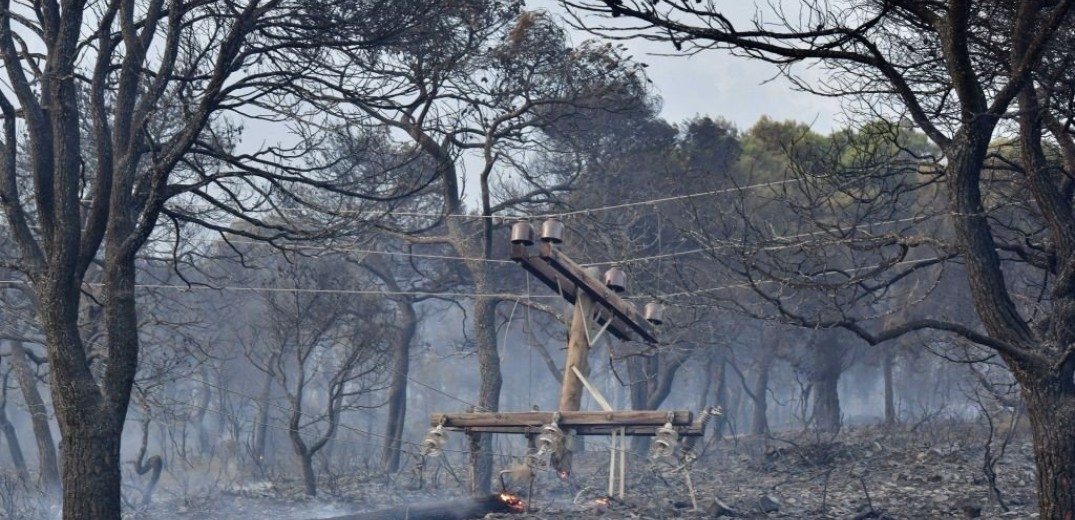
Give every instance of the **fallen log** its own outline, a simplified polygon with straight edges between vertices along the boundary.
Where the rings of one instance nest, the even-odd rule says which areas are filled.
[[[414,505],[410,504],[382,510],[334,517],[322,520],[465,520],[480,519],[491,513],[514,513],[524,511],[525,505],[519,497],[511,494],[494,494],[485,496]]]

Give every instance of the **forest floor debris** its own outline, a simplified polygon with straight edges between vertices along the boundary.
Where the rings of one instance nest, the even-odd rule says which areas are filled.
[[[1017,434],[996,467],[997,485],[1008,511],[1003,511],[994,498],[983,468],[985,434],[975,423],[945,422],[908,428],[859,428],[832,435],[805,432],[721,440],[709,443],[692,469],[699,510],[695,512],[684,480],[667,461],[654,466],[639,456],[630,461],[626,496],[623,500],[607,497],[607,452],[591,451],[576,458],[576,474],[565,482],[550,472],[539,474],[529,514],[490,515],[486,518],[524,520],[618,518],[642,520],[676,518],[779,518],[853,520],[892,520],[946,518],[1017,519],[1036,518],[1035,471],[1029,435]],[[357,479],[334,482],[332,496],[309,499],[302,496],[300,482],[281,481],[270,487],[239,488],[196,502],[189,500],[160,502],[144,512],[132,513],[128,518],[142,520],[197,518],[212,520],[259,518],[266,520],[302,520],[324,518],[404,504],[447,500],[462,494],[457,483],[450,478],[420,490],[398,477],[391,486],[383,479]]]

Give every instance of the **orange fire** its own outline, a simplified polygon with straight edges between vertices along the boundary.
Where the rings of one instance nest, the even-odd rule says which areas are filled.
[[[525,502],[519,496],[509,493],[500,493],[499,497],[501,501],[515,512],[524,512],[526,508]]]
[[[610,499],[607,497],[600,497],[595,500],[595,504],[602,506],[606,506],[610,505]]]

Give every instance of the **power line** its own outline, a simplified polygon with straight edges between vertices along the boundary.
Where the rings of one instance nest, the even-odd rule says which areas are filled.
[[[758,285],[768,285],[782,283],[775,280],[763,280],[756,282],[742,282],[703,289],[694,289],[694,290],[654,295],[655,298],[663,300],[667,298],[674,298],[712,292],[729,289],[742,288],[748,288]],[[944,260],[944,257],[935,257],[903,261],[892,264],[892,267],[904,265],[911,265],[936,261],[940,260]],[[881,265],[872,265],[853,268],[846,271],[850,273],[873,270],[882,267]]]
[[[388,212],[367,210],[332,210],[320,212],[335,215],[364,216],[363,215],[432,218],[485,219],[503,219],[564,217],[597,213],[640,206],[655,205],[675,201],[706,197],[730,193],[735,193],[762,188],[794,183],[802,183],[803,179],[788,179],[779,181],[774,181],[674,196],[664,197],[583,209],[532,215],[507,215],[451,214],[427,212],[393,211]],[[303,209],[285,208],[275,208],[274,211],[280,213],[304,213]]]
[[[646,205],[655,205],[667,202],[692,199],[730,193],[734,193],[766,187],[802,182],[802,179],[789,179],[791,180],[774,181],[743,186],[676,196],[672,196],[647,200],[610,205],[601,207],[538,215],[534,218],[567,217],[565,216],[583,215]]]
[[[292,244],[299,249],[322,251],[345,252],[372,255],[451,260],[505,264],[515,264],[514,260],[494,259],[421,253],[364,249],[347,246]],[[641,263],[726,249],[738,245],[730,242],[722,242],[715,246],[694,248],[686,250],[631,258],[585,263],[579,264],[585,267],[607,265]],[[919,223],[937,218],[941,215],[927,215],[856,224],[841,229],[840,231],[868,229],[879,226],[912,222]],[[184,240],[193,242],[226,243],[272,247],[278,246],[268,241],[189,237]],[[828,234],[831,230],[821,230],[791,235],[781,235],[770,237],[766,241],[784,241]],[[161,238],[151,240],[163,243],[170,243],[174,241]],[[785,246],[772,246],[780,249]]]
[[[536,298],[558,298],[558,295],[548,295],[528,296],[523,294],[507,293],[472,293],[450,292],[420,291],[401,291],[346,289],[326,289],[271,287],[218,286],[198,285],[159,284],[135,284],[135,288],[146,289],[170,289],[184,291],[220,291],[243,292],[292,293],[363,295],[401,296],[412,296],[476,298],[492,298],[508,300],[516,300],[529,297]],[[23,280],[0,280],[0,284],[7,285],[29,285],[30,282]],[[94,287],[102,287],[104,283],[94,282],[84,282],[83,285]]]
[[[456,260],[474,262],[482,262],[512,264],[513,260],[476,258],[470,257],[434,254],[394,251],[364,249],[347,246],[342,247],[331,245],[324,246],[296,243],[287,245],[287,247],[294,247],[298,249],[354,253],[370,255],[393,256],[434,259]],[[268,241],[233,239],[188,237],[183,240],[191,242],[239,244],[243,245],[256,245],[270,247],[281,247],[280,245]],[[157,238],[150,241],[162,243],[174,243],[174,241],[162,238]]]
[[[544,299],[559,299],[560,295],[542,295],[507,293],[473,293],[449,292],[368,290],[350,289],[323,289],[301,288],[186,285],[172,284],[135,284],[135,288],[148,289],[167,289],[185,291],[196,291],[255,292],[278,293],[341,294],[347,295],[420,296],[451,298],[493,298],[505,300]],[[662,300],[733,288],[751,287],[751,283],[743,282],[710,288],[654,295],[652,296]],[[941,256],[926,259],[912,260],[897,263],[892,266],[941,260]],[[28,285],[29,281],[19,280],[0,280],[0,285]],[[880,268],[880,264],[849,269],[849,273]],[[629,296],[624,299],[640,299],[650,297],[645,295]],[[104,284],[84,282],[84,285],[99,287]],[[799,247],[795,245],[774,246],[774,248]],[[757,283],[779,283],[774,281],[763,281]]]

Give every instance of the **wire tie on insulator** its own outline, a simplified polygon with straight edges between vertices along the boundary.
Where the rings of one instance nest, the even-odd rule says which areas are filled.
[[[692,468],[693,462],[697,460],[697,456],[691,448],[684,446],[681,450],[681,464],[685,470],[689,472]]]

